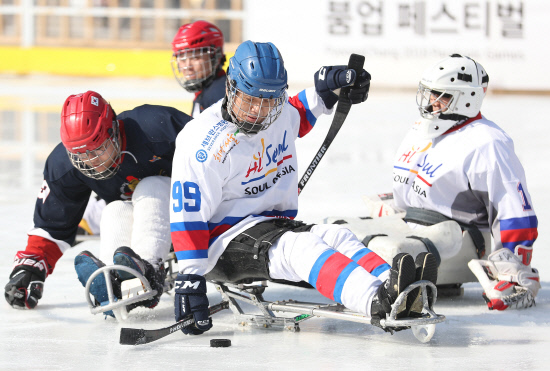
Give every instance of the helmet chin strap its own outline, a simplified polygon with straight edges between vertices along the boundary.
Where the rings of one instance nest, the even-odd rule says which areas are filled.
[[[469,119],[468,118],[467,116],[456,114],[441,114],[436,118],[443,120],[450,120],[459,122],[465,120]]]
[[[127,151],[121,151],[121,154],[128,154],[133,158],[136,163],[138,163],[137,159],[136,158],[131,152]]]
[[[231,123],[235,123],[231,115],[229,114],[228,109],[228,101],[227,94],[223,99],[221,108],[222,118],[226,121],[230,122]]]

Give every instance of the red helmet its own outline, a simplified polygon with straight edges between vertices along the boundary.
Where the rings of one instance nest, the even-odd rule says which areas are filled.
[[[192,23],[186,24],[180,27],[173,40],[172,45],[173,54],[171,63],[174,75],[177,80],[183,88],[190,92],[198,92],[211,83],[218,74],[225,60],[223,53],[223,35],[219,28],[208,22],[200,20]]]
[[[172,49],[174,53],[182,50],[203,47],[210,47],[219,48],[223,54],[223,46],[224,40],[223,35],[219,28],[213,24],[202,20],[191,23],[187,24],[181,26],[175,36],[172,43]]]
[[[88,90],[86,93],[68,96],[64,104],[61,115],[61,126],[60,133],[62,142],[66,149],[73,165],[87,176],[96,179],[106,179],[112,177],[118,170],[121,152],[118,125],[114,112],[109,103],[104,100],[100,94]]]

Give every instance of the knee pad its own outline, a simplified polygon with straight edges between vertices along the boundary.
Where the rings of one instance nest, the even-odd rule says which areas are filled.
[[[333,224],[322,224],[318,225],[314,225],[310,231],[322,238],[324,242],[330,246],[335,248],[339,245],[345,241],[352,239],[356,240],[358,238],[345,225]]]
[[[101,220],[100,251],[100,260],[107,262],[112,261],[113,254],[116,249],[121,246],[130,246],[133,227],[133,206],[131,202],[118,200],[110,203],[103,209]]]
[[[169,213],[170,191],[170,178],[159,176],[151,176],[141,180],[136,187],[132,196],[133,212],[133,228],[131,244],[131,248],[144,259],[154,264],[160,260],[164,260],[169,252],[171,243]]]
[[[143,179],[136,186],[132,196],[132,200],[134,203],[138,202],[144,198],[148,198],[163,199],[169,200],[170,190],[170,178],[161,176],[151,176]]]

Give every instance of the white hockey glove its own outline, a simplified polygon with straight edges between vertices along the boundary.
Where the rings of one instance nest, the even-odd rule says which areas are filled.
[[[538,271],[530,266],[532,251],[532,247],[527,247],[519,244],[515,249],[515,254],[505,247],[490,254],[487,260],[481,260],[473,259],[467,264],[481,284],[484,290],[483,296],[490,310],[504,310],[509,307],[516,308],[527,308],[535,305],[535,298],[541,286]]]
[[[393,193],[385,193],[387,194],[382,194],[370,196],[364,196],[363,199],[367,207],[367,216],[372,218],[376,218],[393,215],[400,212],[393,207]]]

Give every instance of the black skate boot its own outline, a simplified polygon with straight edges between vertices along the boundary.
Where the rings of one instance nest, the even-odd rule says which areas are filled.
[[[438,272],[438,266],[437,261],[434,255],[428,252],[424,252],[417,255],[415,262],[416,268],[416,281],[427,280],[435,284],[436,284]],[[411,308],[409,315],[410,317],[417,318],[422,316],[423,305],[421,293],[421,288],[417,288],[410,293],[407,299],[407,306]],[[430,287],[427,288],[428,298],[428,302],[431,308],[433,304],[433,293]]]
[[[385,328],[380,325],[380,320],[386,318],[391,312],[393,304],[401,292],[415,280],[415,265],[414,260],[411,255],[404,253],[400,253],[394,257],[392,267],[390,270],[390,276],[379,288],[373,299],[371,306],[371,312],[372,324],[384,329],[385,331],[400,330],[405,328]],[[396,318],[400,318],[407,317],[409,311],[404,304],[398,310]]]
[[[130,248],[125,246],[118,248],[115,252],[113,258],[114,265],[122,265],[134,269],[143,275],[149,282],[152,289],[157,291],[157,293],[152,299],[133,304],[129,306],[132,309],[138,306],[144,306],[148,308],[154,308],[158,303],[163,292],[164,284],[166,276],[165,268],[163,264],[159,264],[159,268],[157,269],[150,263],[143,259]],[[122,281],[135,278],[137,277],[125,271],[119,270],[118,273]]]
[[[98,259],[89,251],[83,251],[74,258],[75,269],[79,280],[84,287],[85,287],[90,276],[97,270],[105,265],[102,261]],[[94,297],[96,305],[104,305],[109,304],[109,300],[105,277],[104,274],[99,274],[93,281],[90,287],[90,292]],[[117,273],[111,270],[110,276],[113,292],[117,300],[121,298],[121,280]],[[113,311],[108,311],[103,314],[114,317]]]

